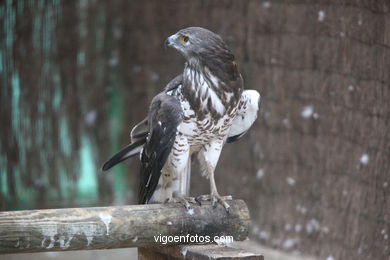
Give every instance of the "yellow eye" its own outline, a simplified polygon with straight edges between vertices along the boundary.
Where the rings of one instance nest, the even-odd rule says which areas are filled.
[[[181,38],[181,42],[184,44],[186,44],[188,42],[189,38],[185,36],[182,36]]]

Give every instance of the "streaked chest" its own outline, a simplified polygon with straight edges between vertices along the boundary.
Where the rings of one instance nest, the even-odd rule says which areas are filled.
[[[178,90],[177,95],[180,101],[184,114],[184,118],[182,123],[179,128],[179,131],[183,134],[187,136],[190,145],[201,145],[207,143],[212,139],[223,138],[228,132],[231,125],[237,109],[237,105],[232,108],[227,108],[222,99],[210,89],[205,89],[207,87],[202,79],[199,79],[200,85],[199,91],[192,94],[198,99],[194,108],[194,101],[192,102],[185,97],[180,87]]]

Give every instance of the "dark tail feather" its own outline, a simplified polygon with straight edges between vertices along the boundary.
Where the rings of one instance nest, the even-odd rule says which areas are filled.
[[[146,140],[144,138],[133,143],[128,145],[112,157],[105,163],[104,164],[102,168],[103,172],[108,170],[117,164],[137,154],[141,151]]]
[[[240,139],[248,132],[246,131],[243,132],[234,136],[229,136],[227,139],[227,143],[231,143],[236,141]]]

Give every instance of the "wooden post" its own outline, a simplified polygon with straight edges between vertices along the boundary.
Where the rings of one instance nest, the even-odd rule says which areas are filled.
[[[186,259],[207,260],[264,260],[264,258],[261,254],[250,252],[244,249],[234,247],[226,246],[213,245],[190,245],[168,246],[163,247],[143,248],[138,248],[138,260],[182,260]]]
[[[87,208],[35,210],[0,212],[0,253],[44,252],[49,251],[82,250],[148,246],[161,246],[163,243],[154,240],[164,236],[196,235],[201,236],[214,236],[218,235],[233,236],[234,240],[244,240],[248,234],[250,219],[248,208],[242,200],[234,200],[229,202],[233,212],[229,216],[220,204],[214,210],[210,204],[199,206],[194,205],[192,209],[188,211],[180,204],[161,204]],[[172,241],[166,244],[183,244],[183,241],[179,242]]]

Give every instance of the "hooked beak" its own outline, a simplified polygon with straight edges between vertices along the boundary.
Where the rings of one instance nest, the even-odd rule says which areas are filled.
[[[174,41],[173,36],[168,37],[165,41],[164,46],[165,44],[165,48],[172,46],[174,43]]]

